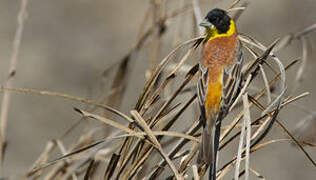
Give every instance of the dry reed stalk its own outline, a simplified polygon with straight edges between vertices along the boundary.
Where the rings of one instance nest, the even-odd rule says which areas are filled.
[[[12,49],[12,53],[10,59],[10,64],[8,76],[6,81],[3,85],[4,87],[8,87],[9,88],[13,87],[14,79],[16,72],[18,57],[20,50],[21,43],[25,20],[27,16],[27,9],[28,0],[22,0],[21,3],[20,9],[18,13],[17,20],[17,26],[13,42]],[[9,108],[10,104],[10,100],[11,92],[9,91],[5,91],[3,95],[2,104],[1,102],[0,124],[0,174],[2,174],[3,157],[5,152],[6,142],[6,129],[7,125]]]

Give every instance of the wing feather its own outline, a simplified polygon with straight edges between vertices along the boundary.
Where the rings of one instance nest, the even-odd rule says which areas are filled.
[[[238,53],[236,57],[235,62],[232,66],[229,67],[224,69],[223,88],[222,99],[221,110],[225,112],[223,113],[226,114],[229,108],[233,103],[237,97],[240,91],[241,86],[242,78],[241,70],[243,62],[241,47],[241,45],[239,45],[237,52]]]
[[[201,116],[200,120],[202,123],[205,128],[206,122],[206,117],[205,102],[205,98],[207,89],[208,77],[208,68],[207,68],[200,64],[200,73],[197,85],[197,91],[198,99],[201,111]]]

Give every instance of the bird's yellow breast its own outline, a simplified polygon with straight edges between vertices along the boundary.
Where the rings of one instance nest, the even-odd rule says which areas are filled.
[[[212,82],[211,80],[208,84],[208,86],[206,96],[205,107],[208,112],[214,115],[218,110],[219,110],[221,101],[222,93],[222,73],[223,69],[221,68],[219,73],[217,76],[216,81]]]

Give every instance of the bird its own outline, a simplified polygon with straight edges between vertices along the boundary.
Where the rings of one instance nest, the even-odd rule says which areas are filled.
[[[201,113],[200,120],[203,126],[201,144],[197,160],[198,163],[204,163],[210,166],[210,173],[213,170],[213,177],[216,171],[216,167],[217,151],[219,142],[220,128],[222,121],[228,113],[229,108],[237,97],[241,89],[242,77],[241,69],[242,65],[242,58],[241,43],[238,39],[238,34],[236,25],[233,19],[223,9],[215,8],[207,13],[206,17],[204,19],[199,25],[205,28],[205,38],[201,41],[202,47],[201,49],[202,59],[199,63],[199,75],[197,85],[197,94]]]

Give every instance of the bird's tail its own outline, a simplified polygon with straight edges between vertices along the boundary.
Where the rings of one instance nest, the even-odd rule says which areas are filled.
[[[197,160],[198,163],[204,163],[208,165],[209,165],[213,162],[214,156],[214,138],[213,134],[215,129],[214,129],[213,125],[208,125],[208,122],[207,125],[203,128],[202,137],[202,141],[200,147],[200,149]]]

